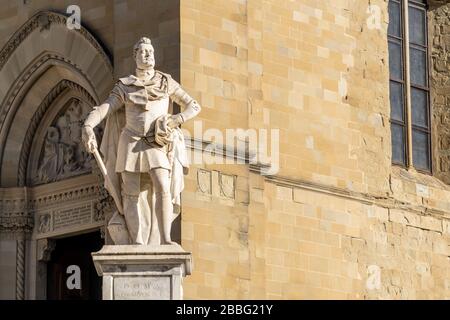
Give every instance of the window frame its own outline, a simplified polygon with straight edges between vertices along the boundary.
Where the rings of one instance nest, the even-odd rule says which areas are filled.
[[[404,139],[403,145],[404,159],[404,163],[394,161],[391,157],[392,165],[403,167],[409,170],[413,169],[424,174],[433,175],[432,142],[432,124],[431,118],[432,114],[431,91],[431,68],[429,40],[428,9],[428,3],[421,3],[420,0],[389,0],[388,5],[392,1],[400,4],[400,17],[401,21],[400,25],[401,39],[388,33],[387,37],[388,41],[388,48],[390,42],[400,44],[401,48],[402,66],[403,80],[396,79],[391,76],[391,71],[389,68],[389,83],[394,82],[402,85],[403,103],[403,122],[392,118],[390,113],[390,127],[392,136],[392,124],[402,127]],[[417,44],[410,42],[409,29],[409,8],[412,7],[424,11],[425,24],[424,28],[425,44],[423,45]],[[426,87],[411,83],[411,78],[410,48],[413,48],[425,52],[425,65]],[[426,105],[427,129],[412,123],[412,90],[413,88],[426,92]],[[429,169],[418,168],[414,166],[413,153],[413,131],[422,133],[427,135],[427,157]],[[391,153],[395,147],[392,144]]]
[[[390,42],[400,44],[401,52],[402,63],[401,68],[402,79],[401,80],[393,78],[392,75],[391,70],[389,70],[389,85],[392,81],[399,84],[402,86],[402,101],[403,121],[392,119],[390,114],[390,122],[402,127],[403,134],[404,138],[403,148],[403,152],[405,160],[405,163],[399,162],[395,162],[392,158],[392,164],[401,166],[406,168],[408,165],[408,133],[407,131],[408,123],[407,119],[408,115],[407,111],[406,90],[406,72],[405,41],[405,19],[403,6],[405,5],[403,0],[392,1],[400,3],[400,27],[401,37],[399,38],[388,34],[388,47]],[[390,128],[392,133],[392,124]],[[390,61],[389,63],[389,69],[390,67]],[[388,49],[389,52],[389,46]]]

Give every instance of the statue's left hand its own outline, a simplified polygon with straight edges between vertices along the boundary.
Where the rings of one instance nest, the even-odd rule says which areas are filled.
[[[167,122],[168,127],[173,128],[175,128],[179,126],[183,123],[183,119],[181,115],[179,114],[174,115],[170,116]]]

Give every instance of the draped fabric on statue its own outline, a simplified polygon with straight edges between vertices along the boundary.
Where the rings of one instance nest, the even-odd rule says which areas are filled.
[[[172,129],[167,126],[167,122],[170,116],[169,114],[156,119],[155,130],[155,140],[160,146],[167,145],[168,147],[168,156],[171,167],[171,180],[170,187],[173,206],[174,204],[174,220],[180,212],[180,201],[181,192],[184,188],[184,181],[183,176],[188,174],[189,167],[184,136],[180,128],[176,128]]]

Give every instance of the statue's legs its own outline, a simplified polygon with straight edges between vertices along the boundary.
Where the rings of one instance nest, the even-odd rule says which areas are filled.
[[[162,230],[160,229],[162,234],[162,238],[163,244],[171,244],[175,243],[171,241],[171,228],[173,211],[173,207],[171,199],[170,189],[170,185],[169,170],[162,168],[155,168],[150,171],[150,175],[155,194],[155,209],[157,217],[162,217]]]
[[[142,244],[146,245],[149,237],[151,221],[150,213],[149,209],[140,208],[139,200],[140,190],[140,173],[122,172],[122,192],[124,215],[132,244]]]

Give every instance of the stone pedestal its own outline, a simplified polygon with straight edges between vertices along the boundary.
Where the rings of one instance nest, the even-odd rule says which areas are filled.
[[[185,251],[178,245],[150,246],[135,245],[105,245],[100,251],[92,253],[94,264],[98,274],[103,277],[103,300],[180,300],[183,298],[182,284],[183,277],[191,274],[192,254]]]

